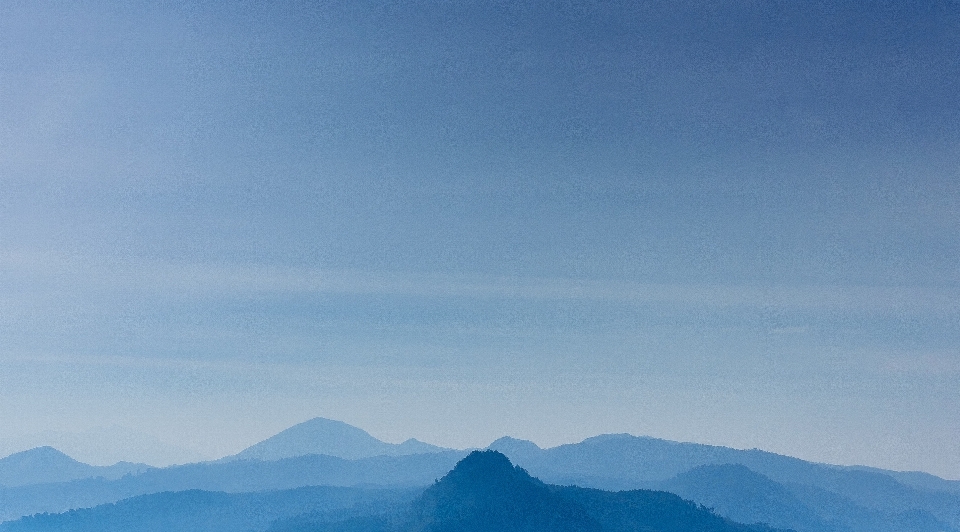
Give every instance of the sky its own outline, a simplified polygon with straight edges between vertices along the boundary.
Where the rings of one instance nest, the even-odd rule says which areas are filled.
[[[456,448],[481,447],[506,434],[550,447],[603,433],[623,433],[771,451],[823,462],[925,471],[960,480],[960,155],[960,5],[956,1],[898,2],[443,1],[134,2],[0,2],[0,431],[9,451],[41,434],[97,434],[102,446],[82,456],[92,463],[120,459],[175,463],[171,454],[145,456],[152,442],[181,450],[182,460],[228,455],[315,415],[344,420],[386,441],[419,440]],[[112,429],[142,443],[117,450],[103,443]]]

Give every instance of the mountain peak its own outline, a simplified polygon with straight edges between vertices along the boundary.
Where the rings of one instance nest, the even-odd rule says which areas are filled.
[[[523,469],[518,466],[514,466],[506,456],[499,452],[492,450],[474,451],[459,461],[454,468],[443,477],[434,487],[439,494],[461,493],[465,492],[485,494],[502,494],[533,489],[543,489],[543,484],[538,480],[532,477]]]
[[[285,430],[292,430],[296,429],[300,430],[330,428],[360,433],[370,436],[367,432],[357,427],[348,424],[342,421],[321,417],[315,417],[297,424]]]
[[[311,454],[322,454],[350,459],[374,455],[386,444],[375,438],[365,431],[340,421],[317,417],[297,424],[238,453],[234,458],[245,459],[271,460]]]
[[[4,458],[0,459],[0,461],[8,464],[23,463],[41,463],[48,464],[63,463],[75,464],[80,463],[64,453],[50,446],[41,446],[12,454]]]
[[[515,478],[526,481],[533,480],[522,468],[513,465],[507,456],[495,450],[485,450],[481,451],[474,451],[459,461],[455,467],[448,474],[445,478],[450,477],[454,479],[461,478],[481,479],[504,478]]]
[[[494,450],[472,451],[445,476],[425,491],[415,504],[415,522],[409,530],[441,530],[486,531],[502,530],[559,531],[586,531],[599,529],[597,523],[584,515],[580,507],[553,494],[547,486],[521,468],[513,465],[505,455]]]
[[[423,454],[441,452],[447,449],[430,444],[421,441],[414,438],[410,438],[395,446],[395,451],[393,454],[407,455],[405,454]]]
[[[98,468],[80,462],[60,451],[50,446],[42,446],[12,454],[0,460],[0,485],[7,487],[71,479],[89,475]]]
[[[345,459],[357,459],[385,455],[391,456],[440,452],[445,449],[411,439],[401,444],[391,444],[378,439],[361,429],[343,422],[320,417],[316,417],[293,426],[242,451],[229,459],[275,460],[313,454],[327,455]]]

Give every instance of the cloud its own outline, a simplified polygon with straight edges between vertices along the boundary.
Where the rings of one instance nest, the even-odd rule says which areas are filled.
[[[195,264],[137,261],[104,262],[82,257],[34,253],[5,253],[0,256],[0,271],[29,285],[86,292],[153,293],[161,296],[226,298],[277,295],[345,294],[445,298],[507,299],[570,301],[595,301],[616,304],[658,304],[712,308],[735,307],[767,307],[803,310],[878,312],[955,312],[960,309],[960,296],[955,290],[920,286],[711,284],[695,283],[647,283],[622,280],[528,277],[504,277],[333,269],[259,265]]]

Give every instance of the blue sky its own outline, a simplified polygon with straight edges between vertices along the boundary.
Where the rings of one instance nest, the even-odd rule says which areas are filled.
[[[113,6],[92,2],[0,4],[0,425],[10,435],[122,425],[213,456],[234,452],[294,423],[319,415],[351,422],[386,440],[419,439],[453,447],[481,446],[506,433],[550,446],[607,431],[777,451],[814,460],[916,469],[960,479],[960,231],[960,67],[960,7],[953,1],[906,7],[877,2],[784,3],[564,2],[308,2]]]

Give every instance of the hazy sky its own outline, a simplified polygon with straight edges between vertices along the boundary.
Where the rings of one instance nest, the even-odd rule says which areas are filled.
[[[450,447],[484,446],[505,433],[548,446],[610,431],[774,451],[819,461],[921,470],[960,479],[960,60],[960,5],[956,2],[673,2],[483,1],[95,2],[0,2],[0,431],[8,437],[121,425],[211,457],[229,454],[314,415],[344,420],[390,442],[412,437]]]

